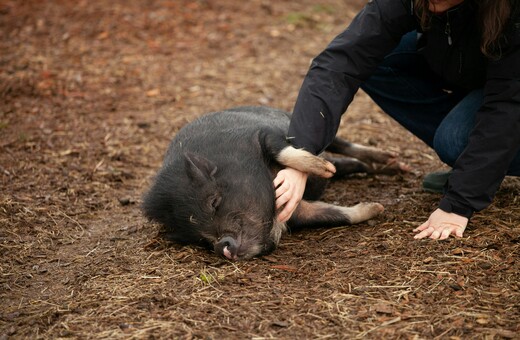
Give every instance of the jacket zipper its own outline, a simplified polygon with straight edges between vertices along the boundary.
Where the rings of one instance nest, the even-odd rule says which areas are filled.
[[[446,13],[446,19],[445,32],[444,32],[447,36],[448,45],[451,46],[452,46],[453,40],[452,42],[451,30],[450,19],[449,17],[450,11],[449,9]],[[461,74],[462,72],[462,64],[463,62],[462,51],[459,51],[459,64],[458,73]]]
[[[445,32],[444,32],[447,36],[448,41],[448,45],[451,46],[452,44],[451,29],[449,17],[449,12],[450,11],[446,12],[446,21]]]

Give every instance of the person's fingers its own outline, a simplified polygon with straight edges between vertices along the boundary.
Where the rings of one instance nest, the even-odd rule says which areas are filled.
[[[426,237],[433,239],[444,240],[448,238],[451,234],[458,237],[462,237],[464,228],[460,227],[448,226],[429,226],[428,228],[424,229],[421,233],[417,234],[414,238],[419,239]]]
[[[429,237],[432,239],[438,239],[442,240],[447,239],[451,235],[458,237],[462,237],[465,229],[468,223],[468,219],[460,215],[445,212],[440,209],[436,209],[430,216],[427,221],[415,229],[414,232],[420,232],[413,238],[420,239],[425,237]]]
[[[459,238],[463,237],[463,233],[465,228],[457,228],[455,231],[455,236],[459,237]]]
[[[285,180],[284,176],[283,176],[279,174],[278,174],[273,181],[274,188],[278,188]]]
[[[434,228],[434,229],[430,235],[429,238],[434,239],[439,239],[439,238],[441,235],[441,231],[438,230]]]
[[[434,229],[432,228],[434,227],[427,227],[427,228],[423,230],[419,233],[414,236],[415,239],[421,239],[427,237],[429,237],[432,233]]]
[[[273,182],[275,193],[275,204],[277,211],[277,221],[284,222],[288,220],[296,209],[299,203],[302,198],[305,187],[305,183],[307,179],[307,174],[306,174],[294,169],[288,168],[279,171]],[[335,168],[332,163],[327,162],[326,165],[329,171],[335,171]]]
[[[416,232],[425,230],[429,225],[429,221],[424,222],[422,225],[421,225],[413,230],[413,232]]]
[[[282,207],[284,208],[278,214],[278,221],[282,222],[286,222],[290,217],[298,205],[300,201],[299,196],[294,192],[295,188],[290,188],[281,194],[276,200],[276,208],[278,209]]]
[[[447,239],[453,231],[452,229],[446,228],[442,231],[442,232],[439,239],[442,240]]]
[[[284,211],[286,208],[288,212],[288,216],[285,217],[284,222],[290,218],[294,212],[299,203],[297,200],[293,199],[288,202],[287,203],[285,209],[284,207]]]
[[[282,223],[286,222],[289,218],[290,214],[290,211],[286,211],[285,207],[278,215],[277,220]]]
[[[288,192],[288,190],[287,186],[282,183],[282,184],[277,187],[275,191],[275,198],[278,199],[279,197],[287,192]]]
[[[276,204],[276,209],[278,209],[285,205],[291,198],[291,195],[286,192],[282,192],[279,196],[278,194],[275,202]]]
[[[296,205],[293,200],[289,200],[285,205],[283,209],[279,213],[277,218],[279,222],[286,222],[291,216],[296,207]]]

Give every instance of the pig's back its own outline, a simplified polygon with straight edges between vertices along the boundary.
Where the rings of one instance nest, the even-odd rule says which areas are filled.
[[[232,133],[236,134],[245,131],[256,131],[260,128],[265,127],[271,127],[287,131],[289,124],[290,114],[286,112],[267,107],[257,107],[247,106],[245,107],[239,107],[217,112],[210,113],[199,118],[195,121],[185,127],[185,132],[199,134],[193,130],[200,129],[204,131],[209,130],[225,133]]]
[[[179,131],[170,145],[166,158],[167,164],[184,151],[190,151],[198,153],[211,159],[221,154],[230,155],[234,154],[239,155],[250,156],[258,146],[255,140],[259,130],[268,129],[274,133],[285,135],[290,121],[290,113],[267,107],[254,107],[249,106],[235,108],[207,114],[186,125]]]

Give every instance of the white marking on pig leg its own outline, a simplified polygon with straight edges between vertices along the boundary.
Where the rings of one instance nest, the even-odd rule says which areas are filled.
[[[384,207],[378,203],[360,203],[354,206],[350,207],[335,206],[345,215],[348,216],[352,224],[359,223],[371,219],[375,217],[384,211]]]
[[[343,146],[343,154],[352,157],[356,158],[364,162],[374,162],[383,164],[387,163],[391,159],[395,158],[398,156],[396,152],[387,151],[374,147],[353,143],[349,143],[349,146]]]
[[[338,206],[331,204],[319,201],[310,202],[302,200],[297,211],[296,223],[325,225],[328,223],[341,221],[345,224],[356,224],[373,218],[382,212],[384,208],[380,203],[360,203],[351,207]]]
[[[297,149],[291,146],[289,146],[280,151],[280,152],[276,157],[278,162],[284,165],[304,172],[313,174],[321,177],[328,178],[332,177],[336,170],[333,164],[322,158],[314,155],[309,152],[302,149]]]

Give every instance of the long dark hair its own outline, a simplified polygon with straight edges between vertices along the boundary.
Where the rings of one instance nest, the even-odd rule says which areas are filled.
[[[513,10],[513,2],[516,0],[464,0],[470,1],[476,5],[478,9],[478,14],[477,21],[479,24],[481,32],[481,43],[480,48],[483,54],[490,58],[495,59],[500,57],[501,51],[501,43],[503,34]],[[428,9],[428,0],[413,0],[415,5],[415,13],[419,18],[422,28],[427,30],[429,26],[432,14]]]

